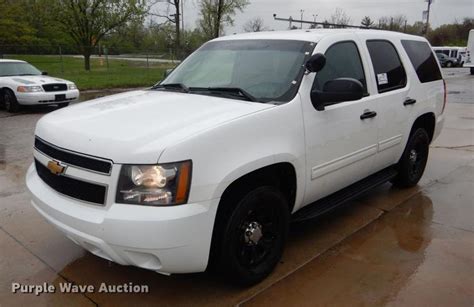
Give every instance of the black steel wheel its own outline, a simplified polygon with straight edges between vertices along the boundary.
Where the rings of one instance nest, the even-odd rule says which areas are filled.
[[[259,282],[272,272],[280,259],[284,248],[289,226],[289,211],[286,199],[276,188],[266,186],[258,188],[250,192],[237,204],[223,230],[221,246],[222,248],[220,260],[221,266],[232,282],[242,285],[252,285]]]
[[[427,162],[429,154],[429,145],[430,141],[426,130],[422,128],[418,128],[414,133],[412,133],[408,142],[406,148],[398,165],[398,176],[391,181],[395,186],[402,187],[411,187],[416,185],[423,175]]]

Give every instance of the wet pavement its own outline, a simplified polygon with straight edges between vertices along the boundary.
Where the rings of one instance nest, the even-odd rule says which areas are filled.
[[[50,225],[31,207],[24,183],[24,175],[32,159],[33,132],[36,120],[54,108],[34,108],[13,116],[0,110],[0,306],[35,305],[107,306],[128,305],[213,305],[226,306],[240,304],[254,306],[374,306],[387,305],[420,306],[474,306],[474,78],[461,69],[445,70],[449,93],[449,103],[446,111],[447,121],[441,136],[432,144],[428,166],[419,186],[406,190],[393,189],[390,184],[383,185],[337,211],[316,220],[292,225],[288,244],[282,260],[274,273],[260,284],[248,289],[237,288],[214,276],[205,273],[165,276],[141,269],[117,265],[90,254],[67,239]],[[81,294],[63,294],[59,292],[41,295],[12,293],[11,288],[14,282],[29,285],[72,283],[79,285],[94,285],[97,290],[101,283],[116,285],[132,283],[136,285],[148,285],[150,293],[138,294],[91,293]]]

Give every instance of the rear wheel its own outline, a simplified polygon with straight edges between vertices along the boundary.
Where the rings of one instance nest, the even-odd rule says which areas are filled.
[[[428,134],[424,128],[418,128],[411,135],[401,159],[397,167],[398,175],[391,181],[394,185],[402,188],[415,186],[421,178],[424,172],[427,163],[429,152],[429,144],[430,142]]]
[[[447,61],[446,63],[446,67],[449,68],[453,67],[453,63],[451,61]]]
[[[14,94],[11,90],[5,89],[3,93],[3,103],[7,111],[13,113],[18,112],[20,108],[20,105],[19,105],[15,95]]]
[[[474,75],[474,67],[471,67],[470,70],[470,74],[473,75]]]
[[[220,241],[219,262],[219,271],[224,272],[232,282],[247,286],[256,284],[270,274],[280,260],[284,247],[289,227],[289,211],[286,199],[277,189],[269,186],[256,188],[246,195],[238,202],[225,223],[219,223],[222,228],[217,229]]]

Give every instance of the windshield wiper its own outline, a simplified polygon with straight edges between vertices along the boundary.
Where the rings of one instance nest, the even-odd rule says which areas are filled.
[[[31,76],[38,75],[40,74],[35,74],[27,73],[25,74],[18,74],[18,76]]]
[[[243,89],[236,87],[190,87],[192,88],[188,88],[192,91],[205,91],[223,93],[227,94],[248,100],[254,102],[258,102],[258,99],[257,99],[252,95]]]
[[[152,89],[162,88],[167,89],[178,89],[186,93],[189,93],[189,88],[183,84],[181,83],[169,83],[165,84],[159,84],[152,87]]]

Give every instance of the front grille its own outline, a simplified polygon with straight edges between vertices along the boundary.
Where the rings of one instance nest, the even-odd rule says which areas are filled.
[[[109,174],[112,166],[111,162],[100,160],[95,158],[89,157],[74,153],[70,151],[65,150],[52,145],[36,137],[35,140],[35,148],[46,155],[54,159],[56,159],[65,163],[89,170],[105,174]]]
[[[81,200],[97,204],[104,205],[106,196],[107,188],[103,186],[75,179],[61,175],[55,175],[50,172],[48,168],[35,159],[35,164],[38,175],[45,183],[58,192],[65,195]]]
[[[59,83],[53,83],[49,84],[45,84],[42,86],[45,92],[65,91],[67,90],[67,84]]]

